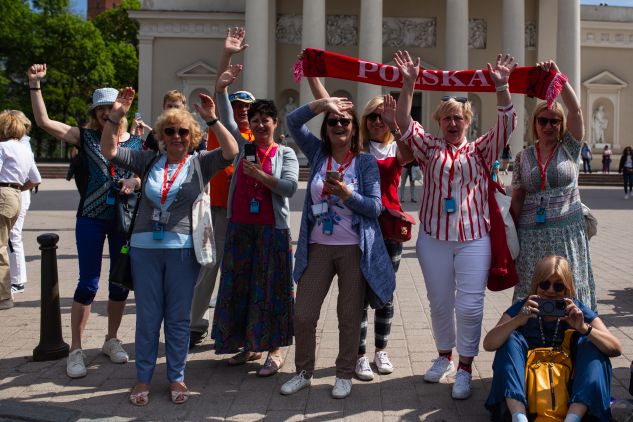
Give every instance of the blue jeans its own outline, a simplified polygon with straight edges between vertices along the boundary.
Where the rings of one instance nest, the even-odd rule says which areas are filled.
[[[623,169],[623,176],[624,188],[625,194],[633,192],[633,173],[628,174],[626,169],[627,168]]]
[[[107,235],[108,241],[111,272],[114,261],[118,256],[121,248],[125,242],[123,237],[117,230],[115,221],[86,217],[78,217],[76,221],[76,241],[79,265],[79,281],[74,294],[74,301],[84,305],[90,305],[93,301],[98,289],[101,268],[104,243]],[[109,299],[115,301],[126,301],[129,291],[109,282]]]
[[[164,320],[165,348],[167,367],[167,377],[170,383],[182,382],[188,353],[190,317],[194,289],[200,268],[192,248],[178,249],[155,249],[131,248],[130,253],[135,292],[136,308],[136,323],[135,346],[137,377],[138,382],[149,384],[152,378],[157,358],[161,324]]]
[[[610,421],[610,392],[612,369],[609,358],[603,354],[585,337],[579,337],[574,364],[574,371],[570,395],[570,403],[584,403],[588,408],[588,413],[602,421]],[[503,346],[497,350],[493,363],[493,378],[489,396],[485,404],[486,408],[491,409],[507,398],[511,398],[521,402],[527,407],[527,400],[525,394],[525,369],[528,345],[523,335],[515,330]]]

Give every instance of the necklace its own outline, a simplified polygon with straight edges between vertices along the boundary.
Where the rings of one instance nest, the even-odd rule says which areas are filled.
[[[556,342],[560,323],[560,318],[557,318],[554,332],[550,346],[554,347]],[[539,323],[540,333],[543,347],[547,347],[544,332],[542,320],[542,317],[538,317]]]

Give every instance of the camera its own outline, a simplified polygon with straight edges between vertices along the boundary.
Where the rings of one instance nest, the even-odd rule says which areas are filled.
[[[547,299],[539,298],[535,300],[537,302],[540,316],[549,316],[562,317],[566,316],[566,303],[564,299]]]
[[[327,171],[326,174],[326,180],[330,180],[331,181],[335,180],[338,181],[342,180],[342,174],[337,171]]]
[[[246,160],[255,163],[257,162],[256,149],[256,145],[255,145],[251,143],[248,143],[244,145],[244,156]]]
[[[141,120],[142,118],[142,114],[140,112],[136,112],[135,115],[135,119],[137,120]]]

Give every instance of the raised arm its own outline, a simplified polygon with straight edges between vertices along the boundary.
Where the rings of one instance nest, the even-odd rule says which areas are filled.
[[[240,73],[242,69],[242,65],[238,64],[236,65],[232,65],[219,76],[216,82],[216,98],[218,117],[222,123],[234,137],[240,146],[245,142],[241,134],[239,128],[235,120],[232,107],[228,97],[228,86],[232,84]]]
[[[117,150],[119,131],[119,125],[121,120],[127,113],[131,106],[135,96],[135,90],[130,87],[125,87],[127,88],[120,89],[116,99],[109,113],[109,116],[106,124],[103,129],[100,142],[101,153],[107,160],[111,160],[117,155]]]
[[[37,125],[53,137],[74,145],[79,145],[80,139],[80,132],[78,127],[73,127],[64,123],[50,119],[48,115],[41,91],[41,80],[46,76],[47,68],[46,64],[33,64],[27,71],[32,107],[35,120]]]
[[[573,137],[575,139],[580,142],[584,137],[584,125],[581,107],[578,99],[574,91],[569,82],[566,82],[561,93],[562,100],[567,110],[567,129]],[[537,63],[538,66],[547,71],[551,69],[558,73],[560,72],[556,64],[553,60]]]
[[[396,120],[397,124],[401,130],[406,130],[410,123],[410,115],[415,85],[419,70],[420,58],[418,57],[415,62],[411,58],[408,52],[398,50],[394,56],[394,60],[403,78],[403,84],[397,104],[396,111]]]
[[[384,122],[389,128],[390,132],[394,135],[397,145],[396,157],[401,165],[407,164],[415,159],[412,152],[408,145],[401,140],[402,134],[396,121],[396,100],[391,95],[387,94],[384,97],[383,110],[382,117]]]
[[[231,28],[227,28],[224,45],[220,59],[218,69],[219,75],[229,68],[232,56],[248,48],[248,44],[243,43],[247,32],[243,27],[233,27]]]
[[[215,104],[210,96],[203,94],[199,94],[201,104],[194,104],[195,109],[208,125],[210,130],[213,132],[217,139],[221,149],[223,158],[227,160],[231,160],[238,154],[239,148],[235,138],[219,120],[217,117]]]
[[[502,57],[502,54],[498,54],[494,68],[489,62],[487,65],[491,79],[492,79],[495,85],[497,94],[497,105],[500,107],[508,107],[511,103],[511,98],[508,81],[511,73],[518,66],[514,58],[508,54]]]

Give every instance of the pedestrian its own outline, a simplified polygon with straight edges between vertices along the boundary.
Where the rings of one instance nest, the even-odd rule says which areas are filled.
[[[187,110],[176,108],[164,111],[158,118],[154,125],[160,153],[118,148],[116,129],[131,107],[135,94],[134,89],[128,87],[120,90],[110,111],[101,139],[101,149],[105,157],[117,165],[143,177],[143,195],[138,209],[130,245],[131,270],[135,288],[136,316],[135,352],[136,356],[136,383],[129,396],[131,403],[140,407],[148,404],[151,380],[156,366],[161,325],[164,326],[165,348],[170,395],[173,404],[182,404],[188,400],[190,393],[184,381],[184,372],[189,344],[189,333],[192,298],[200,267],[193,250],[192,227],[192,207],[204,184],[217,172],[228,166],[238,150],[235,139],[217,119],[214,101],[208,96],[200,94],[202,105],[196,105],[196,110],[210,125],[220,143],[220,148],[210,152],[205,151],[192,156],[188,152],[198,146],[202,131],[195,117]]]
[[[604,148],[602,155],[602,172],[605,174],[609,174],[610,169],[611,159],[612,152],[608,145],[605,145]]]
[[[582,145],[581,152],[581,156],[583,164],[583,172],[586,173],[592,173],[591,167],[592,153],[590,148],[586,142],[585,141]]]
[[[503,171],[505,175],[508,175],[508,171],[510,162],[512,158],[512,154],[510,144],[507,144],[503,149],[501,157],[501,166],[500,171]]]
[[[487,195],[491,166],[510,137],[516,125],[516,115],[509,92],[508,79],[517,65],[513,57],[498,55],[494,66],[487,64],[490,76],[496,87],[497,121],[491,129],[472,142],[468,142],[466,135],[473,115],[471,103],[464,97],[443,97],[432,116],[440,127],[441,137],[434,136],[421,125],[410,117],[415,82],[418,77],[420,59],[413,61],[408,52],[398,51],[393,58],[404,79],[397,107],[397,124],[404,131],[403,139],[417,159],[424,175],[420,214],[421,227],[416,245],[416,251],[423,273],[430,305],[432,328],[438,355],[424,375],[424,381],[438,383],[456,370],[451,351],[456,346],[460,358],[452,390],[453,399],[467,399],[471,393],[472,363],[479,350],[485,293],[491,262],[490,228]]]
[[[623,177],[623,181],[625,194],[624,199],[629,199],[629,195],[633,194],[633,151],[631,147],[627,145],[622,152],[618,169],[618,173],[622,173]]]
[[[84,161],[85,173],[75,175],[80,194],[75,233],[79,265],[79,281],[75,290],[71,311],[71,342],[66,371],[70,378],[84,377],[87,373],[82,348],[82,338],[90,313],[91,305],[98,290],[104,244],[107,236],[111,270],[124,242],[124,236],[117,230],[115,206],[117,195],[131,194],[141,181],[134,174],[114,165],[102,155],[99,142],[103,128],[109,124],[109,113],[119,91],[113,88],[100,88],[94,91],[92,104],[88,107],[89,121],[87,127],[72,126],[49,118],[41,91],[41,82],[47,74],[47,64],[33,64],[28,71],[31,101],[35,120],[39,127],[55,138],[84,150],[80,155]],[[114,363],[126,363],[129,358],[117,336],[129,291],[110,282],[107,308],[108,320],[107,333],[101,350]],[[118,122],[119,143],[122,148],[137,150],[142,149],[142,141],[139,137],[130,135],[127,131],[127,120],[123,118]]]
[[[414,203],[418,201],[415,198],[415,188],[416,174],[421,174],[419,168],[419,163],[415,159],[404,165],[402,173],[400,186],[399,197],[401,202],[405,202],[404,196],[404,192],[406,187],[407,179],[409,180],[410,186],[410,201]]]

